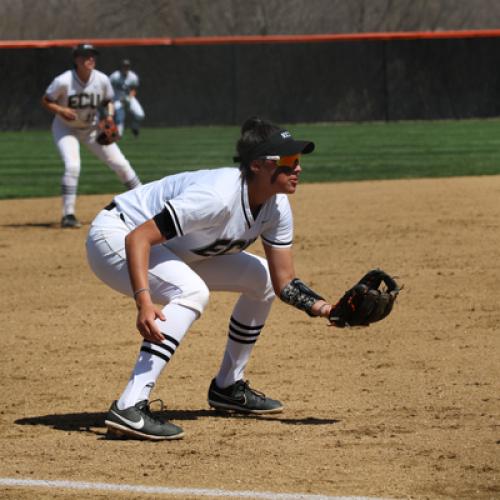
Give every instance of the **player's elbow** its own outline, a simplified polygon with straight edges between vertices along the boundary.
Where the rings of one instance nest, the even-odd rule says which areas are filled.
[[[43,109],[49,109],[49,106],[51,101],[49,101],[46,95],[43,95],[40,102]]]
[[[276,296],[280,297],[282,289],[284,288],[284,284],[282,287],[281,283],[279,284],[273,282],[273,289]]]

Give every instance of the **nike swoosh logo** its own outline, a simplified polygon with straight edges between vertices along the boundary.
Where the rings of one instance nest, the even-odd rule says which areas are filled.
[[[246,395],[243,395],[243,397],[238,399],[229,397],[223,394],[222,394],[215,390],[213,390],[213,393],[223,400],[233,403],[237,403],[239,404],[246,405],[247,401],[246,399]]]
[[[135,422],[127,419],[123,417],[117,413],[112,410],[111,410],[114,415],[116,416],[122,421],[131,427],[137,430],[141,429],[144,425],[144,420],[142,416],[139,421]]]

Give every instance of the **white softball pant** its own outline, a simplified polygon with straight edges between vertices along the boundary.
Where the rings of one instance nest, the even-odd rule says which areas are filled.
[[[151,248],[149,266],[149,287],[153,301],[163,305],[163,313],[168,318],[166,322],[156,321],[165,338],[163,343],[142,342],[140,353],[128,384],[119,401],[122,408],[128,407],[143,399],[147,399],[160,374],[170,359],[194,320],[202,314],[207,304],[210,290],[236,292],[241,293],[229,320],[226,347],[216,380],[218,387],[226,387],[243,378],[254,346],[260,335],[275,297],[266,260],[246,252],[230,255],[217,256],[188,265],[163,245],[157,245]],[[116,208],[110,211],[102,210],[91,225],[87,240],[87,254],[90,267],[100,279],[114,289],[128,296],[133,296],[126,262],[125,239],[130,230],[126,223],[126,215],[120,216]]]
[[[149,284],[152,300],[156,303],[163,305],[174,303],[193,309],[201,315],[208,302],[210,291],[219,291],[240,292],[241,296],[235,310],[238,321],[246,325],[263,325],[269,313],[274,296],[266,259],[244,252],[237,254],[217,256],[188,265],[163,245],[156,245],[151,249],[149,267]],[[116,209],[101,211],[92,223],[87,240],[87,254],[90,267],[98,277],[112,288],[128,296],[133,296],[128,272],[125,251],[125,237],[131,230],[122,219]]]
[[[131,124],[132,128],[138,128],[140,122],[144,120],[145,116],[144,110],[140,103],[136,97],[132,96],[132,97],[127,98],[125,102],[119,101],[121,100],[114,101],[115,113],[115,119],[120,135],[123,135],[125,125],[126,113],[128,112],[131,114],[132,122]]]
[[[80,148],[80,143],[82,143],[98,158],[109,166],[118,176],[125,185],[136,178],[136,174],[129,162],[115,143],[105,146],[99,144],[95,141],[97,132],[95,128],[83,129],[76,129],[68,127],[57,118],[53,120],[52,131],[54,141],[65,166],[65,173],[63,179],[63,184],[67,184],[64,178],[78,179],[81,167]]]

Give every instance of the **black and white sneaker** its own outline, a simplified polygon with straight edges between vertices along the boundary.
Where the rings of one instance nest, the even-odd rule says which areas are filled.
[[[64,228],[81,228],[82,225],[80,221],[76,218],[74,214],[67,214],[62,217],[61,222],[61,227]]]
[[[213,379],[210,385],[208,396],[208,402],[210,406],[218,410],[231,410],[245,413],[260,414],[279,413],[284,409],[283,404],[279,401],[266,397],[265,394],[251,388],[248,381],[241,380],[226,388],[222,389],[216,385],[215,379]]]
[[[123,410],[119,410],[115,401],[111,404],[105,423],[110,433],[119,436],[124,435],[146,440],[170,440],[182,438],[184,435],[183,429],[169,422],[164,421],[150,411],[150,404],[147,400],[143,400],[130,407]],[[163,403],[159,400],[161,403],[161,410],[163,410]]]

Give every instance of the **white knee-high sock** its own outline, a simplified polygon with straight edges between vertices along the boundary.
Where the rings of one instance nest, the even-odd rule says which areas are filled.
[[[249,343],[244,343],[240,340],[234,340],[231,336],[234,331],[233,319],[231,319],[229,336],[227,341],[223,359],[219,372],[216,377],[216,383],[218,387],[223,388],[227,387],[244,378],[244,371],[249,360],[255,343],[261,331],[248,331],[249,337],[244,337],[250,340],[243,341]]]
[[[76,201],[79,176],[75,175],[65,174],[62,178],[61,183],[62,205],[62,215],[74,214]]]
[[[179,345],[187,331],[198,316],[197,311],[175,304],[169,304],[162,309],[167,321],[156,321],[166,340],[160,343],[155,343],[144,340],[141,346],[141,350],[128,383],[117,404],[119,409],[124,409],[134,405],[139,401],[148,400],[151,392],[155,385],[158,378]]]
[[[255,342],[257,341],[266,319],[269,313],[272,301],[255,301],[242,296],[236,305],[230,320],[228,337],[224,355],[219,371],[216,377],[216,383],[218,387],[223,388],[227,387],[244,378],[244,371],[249,361]]]

